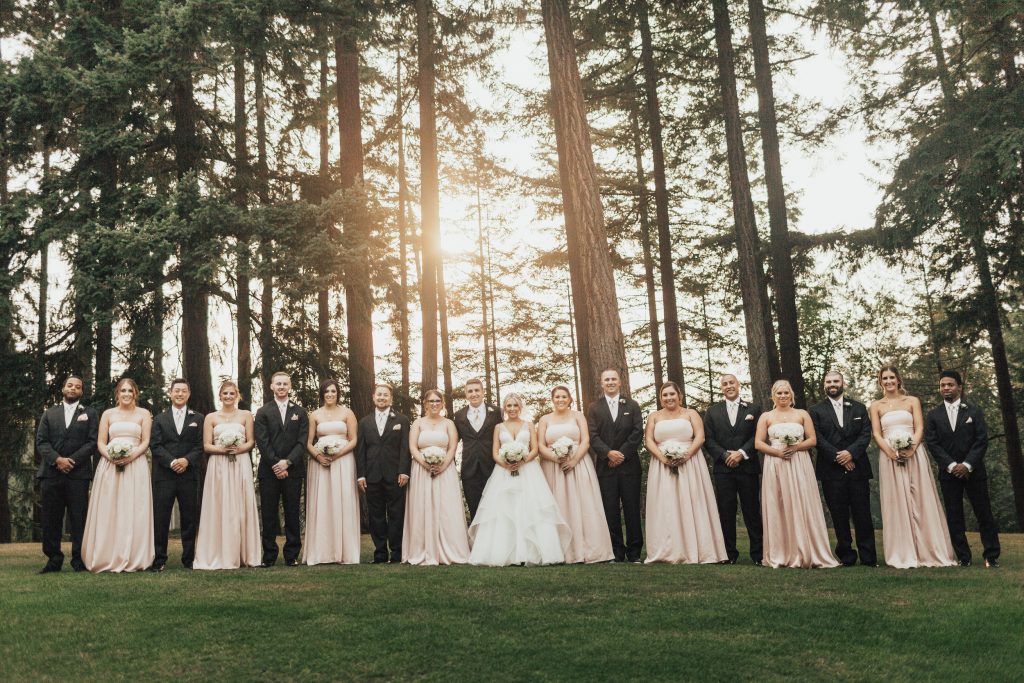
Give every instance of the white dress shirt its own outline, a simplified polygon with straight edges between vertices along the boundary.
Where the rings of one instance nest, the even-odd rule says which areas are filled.
[[[79,405],[78,401],[71,404],[66,402],[63,404],[65,427],[70,428],[74,415]]]
[[[830,397],[829,399],[835,412],[839,426],[844,428],[843,412],[844,408],[842,399],[837,400]]]
[[[945,402],[945,405],[951,429],[955,432],[959,411],[961,404],[961,400],[959,399],[953,402]],[[947,471],[951,473],[957,464],[961,464],[953,462],[947,467]],[[963,461],[963,463],[970,473],[974,470],[969,463]]]
[[[287,410],[288,406],[288,402],[287,400],[283,402],[276,399],[275,400],[280,412],[282,425],[286,423]]]
[[[477,407],[469,407],[469,420],[474,430],[479,431],[484,423],[485,411],[484,405],[482,404]]]
[[[619,395],[617,394],[614,396],[605,396],[605,400],[607,401],[611,415],[613,421],[617,419],[618,415],[619,401]]]
[[[181,434],[183,430],[185,417],[188,408],[184,407],[180,408],[172,407],[172,414],[177,434]]]
[[[737,399],[733,401],[726,399],[726,405],[729,419],[731,426],[735,427],[738,419],[738,413],[740,406],[740,400],[737,396]],[[748,460],[750,458],[742,448],[736,451],[739,452],[744,460]]]
[[[376,416],[377,428],[379,436],[383,436],[388,416],[390,412],[390,408],[383,411],[376,409]]]

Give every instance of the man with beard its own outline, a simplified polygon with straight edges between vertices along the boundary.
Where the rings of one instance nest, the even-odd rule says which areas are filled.
[[[98,416],[94,409],[80,404],[83,388],[83,379],[72,375],[67,378],[62,388],[63,404],[49,408],[43,415],[37,428],[36,445],[42,459],[36,477],[40,479],[42,546],[48,561],[40,573],[60,572],[65,558],[61,550],[61,540],[65,511],[70,519],[72,552],[71,565],[75,572],[85,571],[81,550],[88,504],[89,487],[92,476],[92,457],[96,449],[98,430]]]
[[[844,395],[845,387],[844,376],[834,369],[825,375],[822,386],[827,398],[809,409],[817,437],[816,475],[821,482],[826,503],[833,521],[836,538],[835,554],[844,566],[853,566],[859,559],[862,565],[877,566],[877,555],[870,503],[870,480],[873,475],[867,452],[871,437],[871,424],[865,405]],[[850,529],[851,517],[855,528],[857,550],[853,550]]]

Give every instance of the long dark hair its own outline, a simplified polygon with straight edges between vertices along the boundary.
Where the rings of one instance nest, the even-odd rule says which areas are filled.
[[[340,405],[341,394],[340,383],[334,379],[325,380],[320,386],[319,391],[319,404],[322,408],[325,404],[325,396],[327,388],[334,385],[337,395],[338,402]]]

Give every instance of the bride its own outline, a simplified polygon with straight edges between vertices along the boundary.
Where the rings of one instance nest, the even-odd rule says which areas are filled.
[[[555,564],[565,562],[565,549],[570,542],[571,531],[560,513],[538,460],[538,441],[535,425],[522,419],[525,404],[519,394],[507,395],[503,407],[505,420],[495,429],[492,454],[497,465],[488,480],[483,492],[480,505],[469,531],[472,547],[470,564],[491,566]],[[519,442],[528,452],[521,462],[507,463],[501,454],[502,445]]]

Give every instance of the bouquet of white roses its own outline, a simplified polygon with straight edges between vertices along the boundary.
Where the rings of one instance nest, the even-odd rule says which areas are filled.
[[[446,451],[440,447],[434,446],[423,448],[420,452],[423,457],[425,462],[430,466],[439,465],[443,462],[446,456]],[[431,477],[435,476],[432,472]]]
[[[506,462],[510,464],[515,464],[523,461],[528,453],[528,448],[520,442],[516,441],[512,441],[501,446],[499,452],[499,456]],[[512,476],[519,476],[518,470],[513,470],[511,473]]]
[[[907,458],[898,452],[913,447],[913,438],[911,434],[904,433],[902,434],[896,434],[888,438],[888,443],[893,449],[897,451],[897,464],[900,466],[905,466]]]
[[[664,443],[661,447],[662,452],[672,465],[670,472],[674,475],[678,474],[677,467],[683,463],[688,448],[678,441],[671,440]]]
[[[242,432],[235,430],[227,430],[220,433],[216,438],[216,445],[223,447],[239,446],[245,441],[245,437]],[[229,462],[234,463],[237,457],[233,454],[228,456]]]
[[[110,457],[115,463],[126,458],[134,450],[135,446],[130,440],[122,438],[116,438],[107,443],[107,450]],[[122,464],[117,464],[116,468],[118,472],[123,472],[126,466]]]
[[[800,442],[803,438],[803,429],[801,425],[790,423],[784,423],[782,424],[773,425],[775,437],[781,442],[788,446],[794,445]]]
[[[314,448],[327,457],[330,458],[340,452],[343,447],[347,444],[347,440],[339,435],[329,435],[321,437],[314,445]]]
[[[551,449],[557,457],[559,461],[563,461],[572,454],[576,447],[576,443],[569,438],[563,436],[558,439],[551,445]]]

